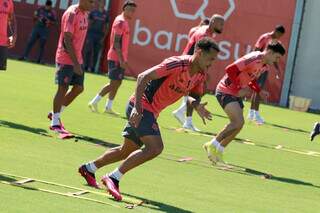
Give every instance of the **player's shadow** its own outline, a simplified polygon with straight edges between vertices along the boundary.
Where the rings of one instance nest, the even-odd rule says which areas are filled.
[[[191,213],[192,211],[187,210],[177,207],[164,203],[156,201],[150,200],[148,200],[144,198],[138,196],[125,193],[122,193],[123,195],[137,199],[142,200],[143,202],[143,207],[158,211],[162,212],[179,213]]]
[[[254,176],[259,176],[259,177],[274,181],[282,182],[283,183],[299,185],[307,186],[311,187],[320,188],[320,186],[312,184],[313,183],[303,181],[301,180],[290,178],[275,176],[274,175],[263,172],[256,170],[240,166],[233,165],[231,165],[235,167],[235,169],[225,170],[224,171],[232,172],[241,174],[245,175]]]
[[[95,138],[88,136],[78,134],[77,133],[75,137],[76,141],[78,140],[94,144],[95,145],[102,146],[106,148],[111,148],[119,146],[119,144],[117,144],[109,142],[96,138]]]
[[[8,121],[2,120],[0,120],[0,127],[10,128],[22,131],[24,131],[39,135],[49,137],[51,137],[45,129],[40,128],[36,128],[28,126],[21,124]]]

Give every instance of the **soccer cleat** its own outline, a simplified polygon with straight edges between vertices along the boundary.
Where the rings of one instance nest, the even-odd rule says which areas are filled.
[[[109,194],[113,196],[115,200],[120,201],[122,200],[122,197],[120,193],[119,188],[113,180],[108,176],[103,176],[101,180],[103,184],[104,185],[105,185]]]
[[[49,129],[59,134],[68,134],[69,132],[64,129],[61,125],[57,125],[53,126],[50,126]]]
[[[110,108],[111,109],[106,108],[104,112],[104,113],[109,114],[115,116],[120,116],[120,113],[114,111]]]
[[[205,150],[207,154],[208,158],[214,165],[218,163],[218,162],[223,163],[224,163],[223,158],[222,152],[219,152],[214,145],[212,145],[211,141],[208,142],[203,145],[203,147]]]
[[[185,122],[183,125],[183,128],[189,130],[196,132],[198,132],[201,131],[192,124],[193,123],[189,124]]]
[[[51,112],[49,112],[47,116],[47,117],[51,122],[53,114],[52,112]],[[65,129],[64,126],[63,122],[62,124],[60,117],[59,119],[60,125],[62,129]]]
[[[179,122],[183,125],[185,122],[185,118],[184,111],[180,110],[176,110],[172,112],[173,115],[178,121]]]
[[[261,114],[255,114],[254,119],[255,122],[259,125],[265,124],[263,123],[265,122],[264,119],[259,115]]]
[[[98,112],[98,105],[96,103],[92,103],[90,102],[89,101],[88,106],[92,112]]]
[[[314,125],[314,127],[310,135],[310,140],[313,141],[315,136],[319,135],[320,133],[320,123],[318,122],[317,121]]]
[[[249,121],[253,121],[254,119],[254,112],[250,110],[248,114],[247,118]]]
[[[82,165],[78,170],[78,171],[81,175],[86,181],[88,185],[94,187],[98,189],[100,188],[97,182],[96,183],[95,174],[88,171],[85,165]]]

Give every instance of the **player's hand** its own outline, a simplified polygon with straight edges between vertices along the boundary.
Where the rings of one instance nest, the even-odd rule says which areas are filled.
[[[75,66],[74,64],[74,72],[79,75],[83,75],[83,72],[82,68],[80,64],[76,64]]]
[[[13,48],[15,46],[17,38],[14,34],[12,37],[11,35],[8,39],[8,48]]]
[[[238,92],[238,96],[240,97],[244,97],[250,94],[251,90],[250,88],[246,87],[247,88],[243,88]]]
[[[265,101],[267,101],[269,96],[269,92],[264,90],[261,90],[259,94],[260,97]]]
[[[138,127],[143,116],[142,112],[140,111],[139,111],[135,106],[132,110],[129,120],[129,122],[132,126],[136,128]]]
[[[207,102],[203,103],[200,103],[197,107],[196,105],[195,109],[201,118],[204,124],[206,124],[206,120],[210,120],[211,122],[212,118],[212,113],[205,108],[205,107],[207,104]]]
[[[124,69],[124,70],[128,70],[129,68],[129,66],[127,62],[120,62],[120,67]]]

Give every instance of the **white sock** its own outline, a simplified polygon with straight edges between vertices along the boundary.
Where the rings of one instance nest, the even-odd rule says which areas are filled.
[[[254,111],[254,115],[257,116],[259,116],[259,114],[260,116],[259,111]]]
[[[60,109],[60,113],[62,113],[66,107],[67,106],[62,105]]]
[[[186,116],[186,124],[188,125],[192,125],[192,116],[188,116],[187,118]]]
[[[92,104],[96,104],[102,99],[102,95],[101,97],[98,93],[94,98],[95,99],[92,99],[90,103]]]
[[[224,152],[224,148],[220,143],[218,148],[217,148],[219,152],[223,153]]]
[[[94,173],[97,171],[97,168],[93,162],[92,162],[85,164],[86,167],[89,172]]]
[[[224,147],[222,146],[221,145],[219,141],[218,141],[214,138],[211,142],[213,146],[215,146],[219,152],[223,152],[224,151]]]
[[[250,108],[249,113],[250,115],[254,115],[255,114],[255,110],[251,109]]]
[[[112,108],[113,100],[108,99],[107,103],[106,104],[106,109],[111,109]]]
[[[117,167],[114,171],[109,174],[110,177],[114,178],[119,181],[120,181],[120,180],[123,175],[119,170]]]
[[[60,125],[60,120],[59,122],[60,114],[61,113],[53,113],[51,124],[51,126],[55,126]]]

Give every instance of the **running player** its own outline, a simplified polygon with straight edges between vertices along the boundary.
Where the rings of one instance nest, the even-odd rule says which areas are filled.
[[[52,119],[50,129],[60,133],[65,131],[63,126],[60,121],[60,114],[64,109],[67,106],[83,91],[84,73],[82,67],[83,61],[82,54],[82,50],[88,26],[88,13],[94,6],[94,0],[80,0],[78,4],[70,6],[63,14],[61,24],[61,30],[58,47],[56,53],[56,63],[58,69],[56,73],[56,84],[58,84],[58,88],[53,101],[53,113],[49,113],[48,117]],[[68,92],[69,85],[73,85],[72,89]]]
[[[224,18],[220,15],[216,14],[211,17],[211,18],[209,22],[209,25],[205,25],[198,28],[193,34],[189,40],[186,47],[183,52],[184,55],[192,55],[193,53],[195,44],[202,38],[208,36],[214,38],[215,38],[217,34],[221,34],[223,30],[224,24]],[[176,110],[172,112],[174,116],[183,126],[183,128],[188,129],[194,131],[200,131],[193,125],[192,118],[193,108],[189,105],[186,103],[187,98],[186,95],[183,99],[181,106]],[[198,92],[200,91],[190,91],[190,95],[194,98],[199,99],[204,95],[206,87],[204,83],[203,88],[201,93]],[[185,117],[185,111],[186,113],[186,120]],[[195,94],[199,94],[200,95],[195,95]],[[209,79],[206,80],[209,81]]]
[[[8,48],[13,48],[15,45],[17,37],[17,30],[16,21],[14,13],[14,7],[13,0],[0,0],[0,53],[0,71],[5,71],[7,67],[7,60]],[[9,37],[8,34],[8,28],[9,30]]]
[[[252,52],[242,57],[225,68],[226,73],[217,85],[216,92],[216,97],[219,103],[227,115],[230,121],[221,132],[219,132],[217,136],[210,141],[204,144],[204,147],[208,155],[208,158],[214,163],[219,162],[223,162],[222,155],[225,148],[236,136],[241,130],[244,124],[243,111],[244,106],[241,98],[251,93],[251,90],[260,95],[263,99],[267,99],[270,94],[266,91],[261,89],[256,81],[264,70],[267,65],[271,65],[278,62],[281,56],[285,55],[285,48],[279,43],[271,43],[267,47],[263,52],[257,51]]]
[[[189,55],[177,56],[166,59],[160,64],[145,71],[138,76],[135,94],[130,98],[127,110],[127,116],[129,120],[123,132],[124,140],[124,145],[109,150],[100,157],[94,161],[83,165],[79,168],[79,172],[86,180],[90,186],[98,187],[94,174],[97,169],[112,163],[124,160],[119,167],[109,174],[106,174],[102,179],[103,184],[106,185],[108,192],[117,200],[121,200],[122,197],[119,191],[119,182],[121,177],[130,170],[158,156],[163,151],[163,143],[157,121],[158,114],[165,108],[178,100],[193,88],[201,87],[205,77],[206,73],[216,58],[219,51],[217,44],[210,38],[203,38],[197,44],[193,55]],[[203,121],[212,119],[211,114],[205,107],[207,103],[201,103],[190,96],[188,100],[194,107]]]
[[[260,36],[258,40],[255,45],[255,51],[264,51],[268,44],[274,42],[278,42],[280,38],[284,35],[285,31],[284,27],[280,25],[277,25],[274,31],[266,33]],[[251,100],[251,108],[247,117],[249,120],[254,121],[258,124],[263,124],[264,120],[261,116],[259,112],[260,98],[260,96],[255,93],[253,93]],[[262,73],[257,81],[260,87],[260,88],[264,88],[264,86],[268,76],[268,72],[267,71]],[[278,73],[277,74],[277,78],[279,78],[280,71],[277,63],[274,63],[275,67]]]
[[[316,136],[320,134],[320,123],[318,122],[316,122],[312,131],[310,134],[310,140],[313,141],[315,137]]]
[[[104,112],[115,115],[119,115],[119,113],[114,112],[112,109],[113,102],[117,92],[121,84],[124,77],[124,73],[128,68],[128,52],[130,37],[129,20],[132,20],[137,6],[134,1],[129,0],[124,3],[122,8],[123,12],[118,16],[116,18],[113,23],[112,28],[110,39],[111,45],[108,54],[108,73],[110,82],[104,86],[98,94],[90,101],[88,105],[93,112],[97,112],[98,110],[97,104],[105,95],[109,93],[109,98],[106,104]]]

